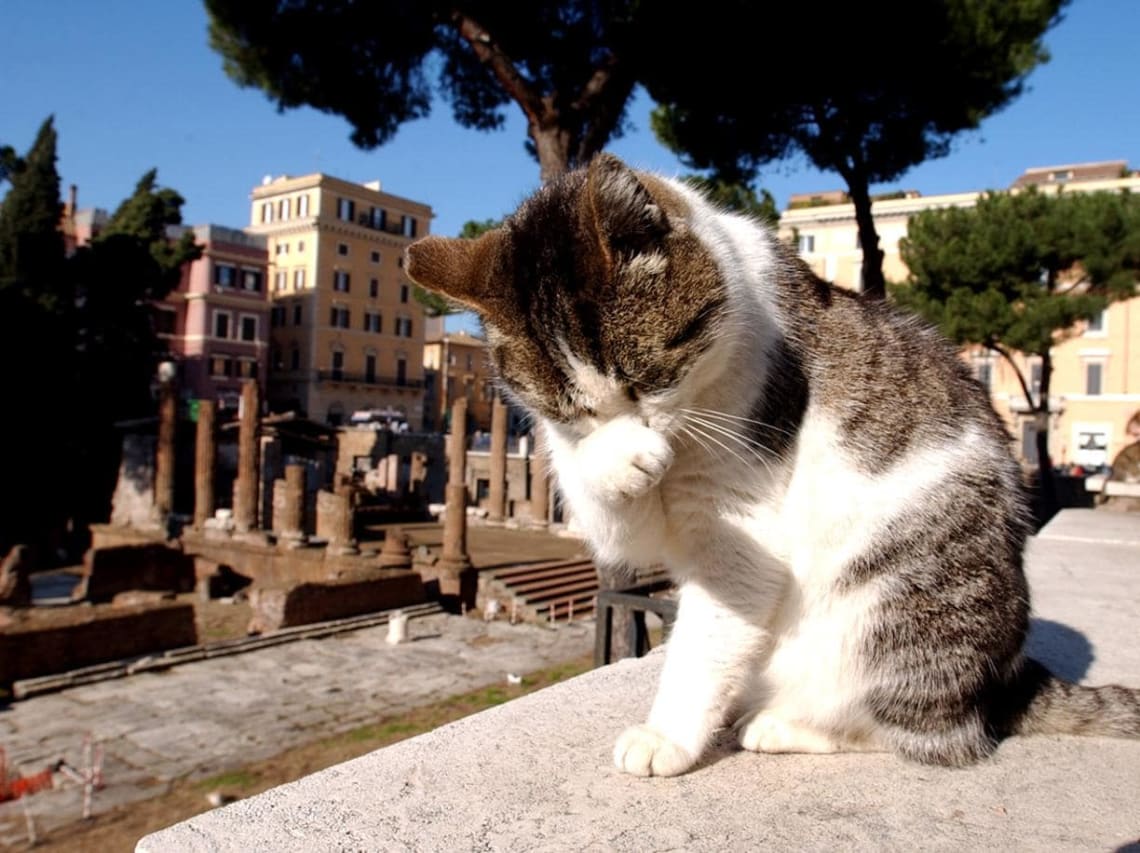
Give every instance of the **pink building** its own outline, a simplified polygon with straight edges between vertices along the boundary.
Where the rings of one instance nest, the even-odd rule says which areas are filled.
[[[215,399],[223,411],[237,410],[242,379],[255,378],[266,387],[270,305],[266,285],[267,256],[266,237],[216,225],[192,226],[196,242],[203,248],[201,257],[184,268],[180,284],[156,308],[155,327],[161,339],[167,341],[171,356],[178,364],[183,399]],[[178,237],[185,228],[171,228],[171,237]]]

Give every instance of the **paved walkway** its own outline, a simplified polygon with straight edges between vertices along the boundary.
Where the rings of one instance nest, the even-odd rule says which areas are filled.
[[[411,642],[393,647],[386,643],[387,627],[372,628],[179,667],[168,671],[103,682],[0,707],[0,745],[6,749],[10,768],[33,773],[62,756],[78,766],[83,738],[88,732],[104,746],[106,788],[95,795],[96,812],[154,796],[174,779],[207,777],[424,704],[506,680],[507,673],[525,673],[576,658],[592,650],[593,622],[553,628],[438,615],[410,621]],[[82,814],[79,790],[73,786],[36,796],[29,801],[41,831],[74,821]],[[23,811],[18,803],[0,804],[0,847],[24,842]]]

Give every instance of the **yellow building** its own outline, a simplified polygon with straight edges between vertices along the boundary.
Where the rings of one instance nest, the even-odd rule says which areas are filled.
[[[403,271],[403,251],[411,240],[428,234],[432,213],[428,205],[382,192],[379,183],[357,184],[322,174],[268,179],[252,191],[250,232],[267,236],[269,257],[268,284],[272,305],[268,399],[272,409],[298,409],[312,419],[335,424],[346,422],[355,410],[392,409],[404,415],[413,430],[423,427],[423,369],[424,311],[412,296],[412,284]]]
[[[1140,297],[1112,305],[1091,324],[1081,324],[1057,343],[1052,352],[1053,369],[1050,392],[1050,455],[1055,464],[1076,464],[1095,467],[1109,462],[1131,440],[1126,431],[1127,422],[1140,405]],[[781,235],[795,241],[801,256],[819,276],[849,289],[860,290],[862,257],[853,207],[842,192],[794,195],[780,221]],[[881,197],[873,203],[873,214],[884,255],[883,268],[888,281],[905,281],[908,272],[900,256],[899,241],[906,236],[909,217],[931,208],[972,207],[983,193],[977,191],[924,197],[912,190]],[[1006,420],[1021,458],[1032,465],[1036,461],[1034,422],[1027,414],[1028,405],[1014,370],[998,356],[982,348],[968,348],[962,355],[973,365],[976,375],[990,388],[994,407]],[[1128,171],[1125,160],[1029,169],[1013,183],[1013,190],[1034,184],[1042,192],[1132,191],[1140,193],[1140,173]],[[1020,354],[1015,356],[1034,393],[1039,390],[1040,368]]]
[[[428,381],[425,428],[442,430],[452,404],[460,397],[467,398],[469,429],[489,431],[491,427],[491,412],[494,395],[493,376],[488,360],[486,340],[463,332],[444,333],[441,321],[436,329],[429,331],[424,347],[423,364]]]

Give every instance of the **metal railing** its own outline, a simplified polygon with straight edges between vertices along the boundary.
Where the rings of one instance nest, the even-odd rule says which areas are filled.
[[[653,598],[652,594],[666,591],[673,588],[672,580],[662,579],[621,589],[599,591],[596,600],[596,625],[594,663],[596,668],[613,662],[613,614],[615,609],[628,610],[631,615],[627,628],[626,648],[631,649],[637,657],[641,657],[651,649],[648,629],[646,623],[646,612],[653,612],[662,619],[666,638],[676,618],[677,601],[667,598]]]
[[[320,382],[338,382],[397,387],[422,388],[424,384],[422,379],[373,375],[365,373],[354,373],[346,371],[333,369],[317,369],[315,373],[315,381]]]

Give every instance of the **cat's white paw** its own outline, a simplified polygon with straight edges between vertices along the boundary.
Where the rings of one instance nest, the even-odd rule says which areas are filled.
[[[644,495],[661,481],[675,457],[666,437],[631,418],[620,418],[603,425],[581,441],[578,448],[578,461],[582,467],[581,474],[584,483],[593,495],[608,503],[624,502]]]
[[[829,753],[839,751],[839,745],[831,738],[821,733],[810,730],[772,714],[762,712],[757,714],[738,731],[738,740],[742,748],[751,751],[769,753]]]
[[[697,759],[654,729],[646,725],[637,725],[627,729],[619,736],[614,749],[614,764],[625,772],[640,776],[674,776],[683,773],[692,767]]]

